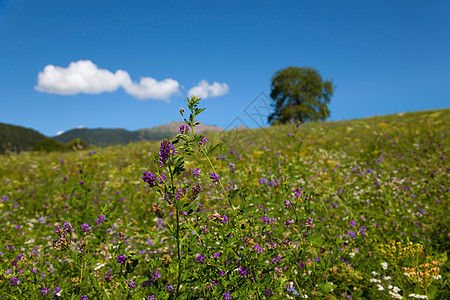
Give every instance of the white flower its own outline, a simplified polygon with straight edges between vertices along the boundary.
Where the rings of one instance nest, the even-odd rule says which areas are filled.
[[[382,291],[386,289],[380,284],[378,284],[378,290]]]
[[[377,272],[373,271],[372,270],[372,274],[375,276],[379,275]]]
[[[402,296],[398,294],[391,291],[389,291],[389,295],[390,294],[392,298],[401,300],[402,298]]]
[[[350,255],[349,256],[353,258],[355,255],[355,254],[356,253],[352,252],[348,254]]]
[[[442,276],[440,275],[436,275],[438,276],[433,276],[433,279],[438,280],[442,278]]]
[[[386,280],[390,280],[393,279],[389,276],[386,276],[382,279]]]
[[[382,262],[384,263],[381,263],[382,268],[385,270],[388,268],[388,263],[386,262]]]

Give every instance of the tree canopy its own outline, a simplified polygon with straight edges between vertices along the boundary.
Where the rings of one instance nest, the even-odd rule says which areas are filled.
[[[275,110],[269,117],[268,120],[271,124],[280,123],[286,123],[293,119],[299,120],[300,122],[324,120],[331,115],[328,106],[333,93],[334,89],[331,81],[324,81],[318,71],[309,67],[295,67],[291,66],[284,69],[277,71],[272,78],[271,91],[270,95],[274,102],[272,105]]]

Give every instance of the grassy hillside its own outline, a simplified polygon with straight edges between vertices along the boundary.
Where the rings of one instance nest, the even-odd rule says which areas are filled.
[[[0,157],[1,198],[0,241],[0,292],[6,300],[44,294],[43,289],[60,294],[62,299],[81,298],[175,299],[177,292],[180,299],[368,299],[450,299],[449,284],[449,160],[450,109],[439,110],[383,116],[351,121],[283,125],[269,128],[206,134],[207,142],[198,148],[199,136],[190,144],[196,152],[189,157],[181,147],[183,140],[175,144],[177,155],[169,151],[167,159],[161,165],[160,142],[142,142],[99,149],[93,148],[72,153],[24,153]],[[201,153],[219,141],[224,143],[208,159]],[[185,158],[185,170],[171,180],[170,174],[176,174],[180,154]],[[153,187],[141,179],[145,171],[166,176],[146,177]]]
[[[35,130],[18,126],[0,123],[0,154],[14,152],[28,151],[33,149],[34,145],[40,141],[44,140],[45,136],[36,131]]]

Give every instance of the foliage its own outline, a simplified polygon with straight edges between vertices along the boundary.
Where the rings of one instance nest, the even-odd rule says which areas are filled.
[[[293,67],[291,66],[276,72],[272,79],[270,95],[274,102],[273,107],[275,111],[269,116],[268,121],[273,124],[278,123],[288,123],[292,118],[301,122],[324,120],[330,115],[328,105],[333,94],[334,88],[331,81],[324,81],[318,71],[309,67]]]
[[[11,152],[16,152],[27,151],[32,150],[36,143],[41,141],[45,139],[45,136],[34,130],[27,128],[6,124],[0,123],[0,154]]]
[[[47,152],[58,151],[64,151],[68,148],[65,145],[58,142],[50,138],[46,138],[43,140],[38,142],[33,148],[34,151],[43,151]]]
[[[86,142],[83,140],[79,138],[77,138],[73,140],[66,144],[66,148],[69,150],[74,150],[86,148],[88,146]]]
[[[255,138],[244,146],[238,140],[220,146],[218,134],[200,135],[196,130],[201,111],[198,100],[189,98],[185,125],[174,139],[158,142],[145,142],[96,150],[85,148],[71,152],[55,153],[30,152],[0,157],[0,267],[0,294],[2,299],[40,298],[45,299],[254,299],[371,299],[414,298],[449,299],[448,223],[448,165],[450,110],[433,111],[332,123],[287,124],[246,132]]]

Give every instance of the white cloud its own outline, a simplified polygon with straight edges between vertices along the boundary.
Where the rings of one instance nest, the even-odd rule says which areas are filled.
[[[56,132],[56,136],[58,136],[64,133],[64,131],[62,130],[60,130]]]
[[[45,66],[43,71],[38,73],[38,83],[35,89],[41,92],[63,95],[74,95],[79,93],[92,94],[97,94],[105,92],[113,92],[122,87],[129,94],[139,99],[150,99],[167,100],[173,95],[179,93],[179,83],[175,80],[169,78],[161,81],[158,81],[150,77],[142,77],[139,84],[133,83],[128,72],[122,70],[118,70],[114,73],[105,69],[99,69],[91,60],[81,60],[79,61],[70,63],[67,68],[50,65]]]
[[[80,125],[75,128],[79,129],[83,129],[86,128],[82,125]]]
[[[179,85],[178,81],[169,78],[162,81],[158,81],[152,78],[148,77],[143,77],[138,84],[131,82],[131,81],[123,85],[123,87],[127,93],[139,99],[156,99],[165,100],[169,99],[173,95],[179,93]]]
[[[205,99],[209,97],[216,97],[224,95],[228,93],[229,89],[228,85],[226,83],[222,83],[214,82],[210,85],[207,80],[201,80],[198,85],[190,89],[187,94],[188,97],[196,96]]]

